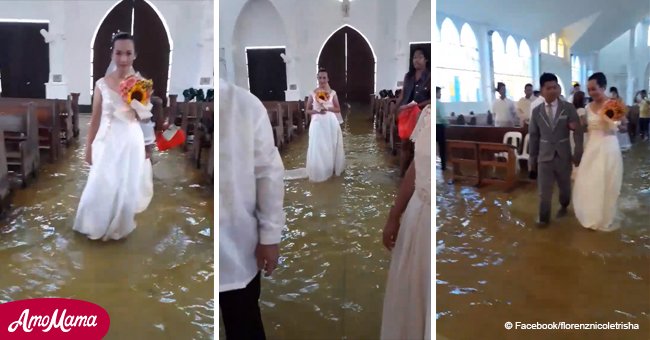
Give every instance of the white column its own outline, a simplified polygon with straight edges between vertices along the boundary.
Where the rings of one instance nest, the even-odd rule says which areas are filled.
[[[214,39],[212,3],[206,2],[204,5],[201,29],[200,40],[198,44],[199,48],[199,67],[196,82],[197,86],[194,88],[203,89],[206,94],[207,90],[215,88],[214,75]],[[201,84],[201,78],[208,78],[211,80],[206,84]]]
[[[494,78],[492,60],[491,37],[487,27],[483,25],[477,26],[477,32],[478,48],[480,64],[481,83],[482,87],[481,91],[482,101],[488,109],[491,109],[494,98]]]
[[[636,87],[635,82],[636,82],[635,63],[636,58],[635,57],[636,52],[635,49],[635,34],[636,29],[634,27],[630,30],[630,34],[628,50],[627,75],[627,81],[625,101],[627,103],[633,103],[634,92]]]
[[[540,85],[539,83],[539,79],[541,75],[541,68],[540,63],[541,59],[540,56],[541,51],[540,50],[540,44],[538,40],[536,43],[532,44],[532,52],[531,50],[532,56],[533,78],[533,88],[541,91]]]
[[[68,94],[67,86],[64,71],[64,62],[65,54],[64,43],[65,37],[64,33],[65,27],[65,4],[61,1],[51,3],[50,11],[51,19],[46,35],[49,42],[49,60],[50,70],[48,83],[45,83],[46,91],[46,98],[51,99],[66,99]]]

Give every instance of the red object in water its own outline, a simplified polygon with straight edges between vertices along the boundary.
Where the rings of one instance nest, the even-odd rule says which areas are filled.
[[[402,111],[398,115],[398,134],[401,139],[406,139],[410,138],[417,123],[419,117],[420,109],[418,106],[413,106]]]
[[[177,129],[172,128],[167,130],[163,132],[158,132],[156,135],[156,142],[158,150],[163,151],[182,145],[185,141],[186,137],[184,132],[182,129],[176,128]]]

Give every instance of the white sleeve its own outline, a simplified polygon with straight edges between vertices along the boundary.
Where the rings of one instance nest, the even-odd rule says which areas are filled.
[[[255,166],[257,206],[255,216],[257,217],[259,229],[259,243],[265,245],[271,245],[280,243],[282,231],[285,223],[285,215],[283,210],[284,188],[284,167],[279,152],[274,143],[274,139],[272,127],[266,110],[262,104],[258,102],[255,109],[259,111],[255,130],[254,152]]]

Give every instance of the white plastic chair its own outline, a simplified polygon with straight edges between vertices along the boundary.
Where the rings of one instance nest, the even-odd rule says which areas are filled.
[[[511,145],[515,147],[515,156],[519,159],[519,154],[518,147],[523,139],[522,132],[511,131],[504,134],[503,144],[507,144]],[[498,153],[496,157],[504,158],[507,162],[508,158],[508,153],[502,152],[504,153]],[[519,166],[517,161],[516,164],[516,171],[519,172]]]

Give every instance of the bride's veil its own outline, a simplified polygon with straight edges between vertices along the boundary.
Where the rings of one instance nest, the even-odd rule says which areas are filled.
[[[111,60],[111,61],[108,67],[104,76],[106,77],[107,76],[111,73],[115,71],[117,68],[117,66],[114,61]],[[134,74],[136,73],[133,66],[131,66],[129,72],[129,74]]]

